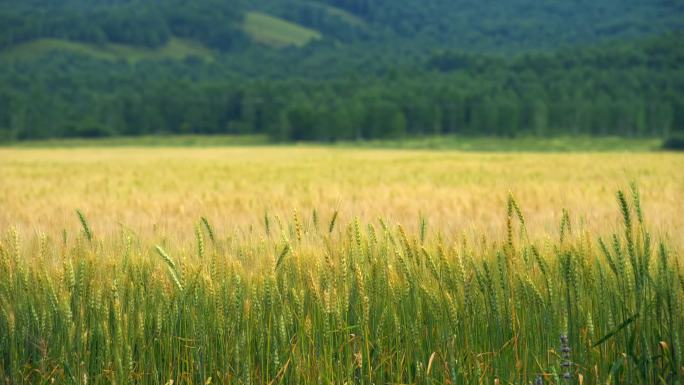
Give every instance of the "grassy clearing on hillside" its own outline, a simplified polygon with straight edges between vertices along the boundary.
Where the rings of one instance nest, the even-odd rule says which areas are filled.
[[[79,212],[82,231],[60,237],[27,235],[9,228],[0,242],[0,377],[7,384],[106,384],[514,384],[682,384],[682,348],[684,277],[676,252],[648,232],[638,194],[619,194],[618,205],[611,205],[623,221],[606,239],[577,228],[571,215],[563,214],[557,233],[541,242],[533,242],[524,214],[526,210],[510,196],[501,208],[506,230],[500,239],[481,234],[475,242],[457,236],[451,239],[429,225],[430,211],[416,232],[410,232],[390,221],[367,223],[355,220],[342,227],[335,214],[307,217],[297,211],[286,219],[267,215],[258,228],[226,233],[204,218],[196,220],[190,245],[168,237],[157,242],[141,241],[125,229],[112,236],[101,233]]]
[[[17,226],[23,233],[42,231],[57,237],[65,228],[69,234],[74,231],[72,213],[77,206],[90,217],[94,229],[101,234],[117,233],[121,228],[128,228],[143,239],[157,239],[164,235],[177,238],[188,237],[187,218],[208,217],[217,228],[225,232],[259,226],[265,213],[282,218],[288,217],[295,208],[309,218],[315,209],[321,215],[330,215],[337,209],[342,223],[358,215],[363,222],[376,222],[378,218],[403,224],[408,230],[416,230],[421,216],[429,216],[429,227],[444,234],[468,234],[475,237],[482,232],[497,237],[503,232],[499,221],[504,192],[511,191],[528,210],[527,226],[533,234],[553,233],[563,207],[579,216],[574,228],[599,233],[614,230],[619,219],[611,206],[611,191],[632,181],[639,183],[647,205],[647,218],[654,232],[671,238],[672,245],[684,245],[684,235],[676,229],[684,228],[681,201],[684,190],[684,154],[659,152],[649,153],[464,153],[441,151],[382,150],[320,147],[263,146],[222,148],[161,148],[139,147],[54,149],[0,149],[0,173],[2,177],[0,227]]]
[[[248,34],[255,40],[265,44],[279,47],[291,45],[300,46],[305,45],[313,40],[320,39],[321,35],[319,32],[288,21],[258,12],[248,12],[245,17],[243,29]]]
[[[132,61],[147,60],[182,59],[191,56],[199,57],[210,60],[214,57],[211,50],[196,42],[184,39],[173,38],[164,46],[154,49],[140,48],[127,45],[110,43],[102,46],[50,38],[45,38],[17,45],[0,52],[0,59],[34,59],[54,51],[66,51],[85,55],[104,60],[128,60]]]
[[[253,135],[217,135],[213,136],[201,135],[148,135],[150,136],[118,137],[91,139],[76,138],[72,139],[57,139],[35,140],[5,143],[6,147],[25,148],[76,148],[99,147],[210,147],[266,145],[271,143],[267,136]]]

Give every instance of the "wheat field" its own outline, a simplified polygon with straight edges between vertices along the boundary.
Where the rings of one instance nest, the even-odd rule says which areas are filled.
[[[503,230],[502,215],[508,193],[512,193],[526,210],[529,233],[546,236],[555,234],[563,208],[567,209],[579,226],[595,232],[612,231],[619,225],[619,216],[613,208],[614,192],[634,181],[641,187],[649,228],[669,238],[678,246],[683,246],[684,208],[684,155],[671,153],[651,153],[519,154],[337,149],[308,147],[238,147],[197,149],[181,148],[116,148],[45,150],[0,149],[0,203],[0,227],[5,228],[12,226],[29,233],[43,232],[54,235],[79,230],[73,218],[75,208],[84,211],[99,234],[117,234],[123,227],[144,238],[167,236],[177,239],[192,238],[192,221],[204,215],[222,232],[246,231],[262,226],[264,213],[286,219],[296,210],[308,221],[315,209],[322,219],[328,219],[337,210],[341,221],[348,222],[357,217],[364,222],[376,222],[379,217],[415,231],[424,216],[431,229],[448,234],[462,233],[500,235]]]
[[[684,156],[670,153],[513,154],[341,149],[306,147],[161,149],[142,148],[45,150],[0,149],[0,381],[10,384],[639,384],[681,384],[683,379],[684,271],[681,267],[683,174]]]

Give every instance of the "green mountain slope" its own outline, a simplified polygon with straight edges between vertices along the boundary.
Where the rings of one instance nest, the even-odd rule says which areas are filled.
[[[136,62],[101,60],[92,56],[56,52],[41,58],[0,62],[0,140],[65,137],[131,136],[169,133],[188,134],[265,134],[276,140],[341,140],[387,138],[442,134],[516,136],[539,136],[606,135],[632,137],[663,137],[684,128],[684,72],[681,68],[684,52],[681,32],[635,42],[574,49],[550,54],[529,54],[511,58],[443,51],[418,62],[397,62],[395,68],[378,71],[361,67],[352,73],[346,71],[358,58],[311,55],[310,60],[278,65],[267,56],[217,55],[213,60],[155,61],[143,60]],[[335,70],[326,78],[305,72],[329,66]],[[280,60],[303,50],[292,48],[270,58]],[[270,76],[260,72],[264,67],[274,67]],[[372,53],[365,60],[373,61]]]
[[[171,37],[160,46],[145,46],[106,42],[94,43],[55,38],[40,38],[11,45],[0,51],[0,59],[11,60],[34,60],[51,53],[62,52],[77,54],[104,60],[127,60],[133,62],[143,60],[180,60],[190,57],[212,60],[218,52],[195,40]],[[245,16],[241,28],[250,41],[272,47],[303,46],[314,40],[321,39],[322,35],[317,31],[302,26],[261,12],[247,12]]]
[[[675,0],[351,0],[0,0],[0,141],[36,138],[149,135],[162,133],[201,134],[258,134],[281,140],[344,140],[446,134],[521,136],[613,135],[635,137],[662,137],[684,129],[683,29],[684,2]]]
[[[361,42],[373,42],[398,49],[417,47],[427,50],[441,48],[485,52],[516,52],[556,48],[570,45],[593,44],[603,40],[628,39],[684,29],[684,4],[679,0],[508,0],[504,2],[489,0],[256,0],[197,0],[190,2],[183,0],[0,0],[0,49],[40,38],[54,38],[94,44],[116,43],[145,47],[161,47],[173,37],[191,39],[219,51],[241,51],[257,43],[270,42],[276,47],[292,43],[300,46],[322,38],[351,45]]]
[[[58,52],[66,52],[83,55],[102,60],[127,60],[131,61],[150,60],[178,60],[193,57],[209,60],[213,58],[214,52],[201,44],[187,39],[171,38],[163,46],[151,48],[139,47],[123,44],[110,43],[101,45],[89,43],[84,43],[52,38],[42,38],[28,42],[15,45],[0,52],[0,59],[21,60],[34,60],[51,53]]]

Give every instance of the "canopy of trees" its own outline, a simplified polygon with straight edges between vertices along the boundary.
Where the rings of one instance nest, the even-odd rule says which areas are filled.
[[[645,136],[664,136],[684,128],[684,34],[684,3],[678,0],[583,0],[565,1],[513,0],[502,2],[476,0],[257,0],[0,0],[0,141],[55,137],[132,135],[162,133],[264,133],[278,140],[335,140],[449,133],[503,136],[577,134]],[[112,61],[81,54],[57,51],[35,57],[21,58],[1,54],[20,43],[46,37],[100,45],[118,43],[140,48],[161,47],[173,37],[188,38],[213,50],[212,59],[189,57],[183,60]],[[320,31],[324,37],[303,47],[271,48],[251,40],[242,27],[246,11],[262,11]]]
[[[11,61],[0,74],[0,134],[5,139],[152,134],[157,133],[265,133],[282,140],[330,140],[449,133],[513,136],[518,135],[593,134],[601,135],[660,136],[684,127],[684,73],[680,64],[684,62],[683,35],[676,34],[632,45],[575,50],[556,54],[530,54],[511,59],[447,52],[436,54],[421,64],[378,74],[373,71],[324,79],[294,75],[284,78],[236,75],[241,65],[227,61],[207,62],[191,59],[181,62],[111,62],[55,53],[38,62]]]
[[[50,37],[97,44],[120,43],[146,47],[158,47],[166,43],[171,36],[190,38],[200,41],[211,47],[222,50],[229,50],[241,40],[245,40],[239,25],[242,19],[243,9],[240,1],[208,0],[195,1],[179,0],[58,0],[54,1],[32,0],[0,0],[0,48],[42,37]]]
[[[684,3],[678,0],[510,0],[504,1],[482,0],[159,0],[0,0],[0,48],[40,37],[55,37],[78,41],[97,43],[117,42],[141,46],[154,47],[165,43],[170,36],[194,38],[209,46],[225,51],[246,45],[240,26],[246,10],[262,10],[320,31],[329,39],[343,42],[374,41],[401,47],[407,46],[453,48],[481,51],[513,52],[523,49],[541,49],[614,38],[628,38],[665,32],[683,28]]]

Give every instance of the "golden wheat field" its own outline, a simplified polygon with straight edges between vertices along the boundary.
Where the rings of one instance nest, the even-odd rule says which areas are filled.
[[[684,156],[672,153],[480,153],[305,147],[1,149],[0,160],[0,382],[11,384],[264,384],[557,384],[681,384],[684,373],[683,340],[684,272],[681,265],[684,177]]]
[[[240,228],[244,232],[263,225],[264,214],[290,219],[295,209],[307,221],[315,210],[324,222],[337,210],[342,223],[357,217],[365,223],[382,218],[414,230],[424,216],[431,230],[449,234],[458,233],[487,234],[495,238],[504,228],[505,202],[510,191],[517,200],[527,217],[530,234],[556,234],[563,207],[569,210],[578,226],[591,232],[606,233],[614,230],[619,221],[619,214],[614,208],[614,192],[634,181],[640,187],[647,220],[652,230],[680,246],[684,243],[680,229],[684,226],[684,155],[672,153],[464,153],[401,150],[339,149],[309,147],[195,148],[0,149],[0,229],[15,226],[23,232],[52,234],[79,230],[75,209],[81,209],[89,219],[94,230],[101,235],[117,233],[124,227],[143,237],[163,235],[175,238],[192,238],[193,222],[203,215],[225,233]]]

